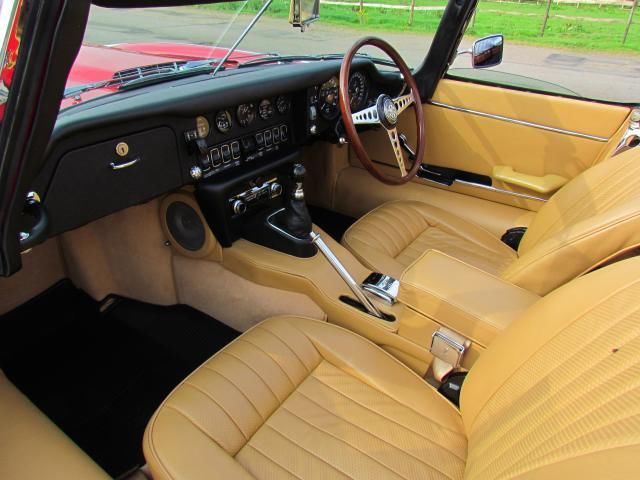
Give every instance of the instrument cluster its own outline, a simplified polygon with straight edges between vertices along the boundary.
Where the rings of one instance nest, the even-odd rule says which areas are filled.
[[[232,131],[234,124],[242,128],[247,128],[256,125],[256,120],[269,121],[277,114],[281,116],[286,116],[289,112],[291,108],[291,101],[289,97],[285,95],[281,95],[272,99],[266,98],[256,102],[250,102],[241,104],[234,108],[219,110],[214,115],[214,124],[216,129],[219,133],[226,134]]]
[[[335,75],[318,87],[317,102],[317,107],[321,116],[327,120],[333,120],[337,118],[340,112],[339,107],[339,80]],[[369,87],[369,83],[366,76],[363,72],[357,71],[350,75],[348,84],[351,110],[354,112],[366,107]]]

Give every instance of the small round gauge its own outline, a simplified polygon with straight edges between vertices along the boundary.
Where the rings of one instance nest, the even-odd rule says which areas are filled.
[[[350,105],[352,111],[356,111],[364,107],[367,99],[367,80],[365,76],[362,72],[354,72],[350,77],[348,87],[349,91]]]
[[[259,115],[262,120],[267,120],[273,117],[274,113],[274,109],[273,105],[270,100],[265,99],[260,102],[258,110]]]
[[[240,125],[243,127],[247,127],[255,120],[256,116],[256,108],[255,104],[251,103],[242,104],[237,107],[236,116]]]
[[[210,125],[207,119],[203,116],[198,116],[196,119],[196,131],[199,139],[204,139],[209,135],[210,131]]]
[[[338,100],[339,94],[338,81],[337,77],[333,77],[320,86],[319,95],[319,106],[320,114],[326,119],[331,120],[337,117],[339,112],[338,107]]]
[[[291,105],[290,100],[288,97],[284,96],[278,96],[276,99],[276,108],[279,114],[283,115],[287,113],[288,113],[289,110]]]
[[[226,110],[222,110],[217,112],[215,117],[215,121],[216,127],[221,133],[228,133],[231,129],[233,124],[231,114]]]

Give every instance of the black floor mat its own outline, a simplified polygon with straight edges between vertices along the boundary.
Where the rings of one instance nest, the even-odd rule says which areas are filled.
[[[308,205],[308,207],[314,224],[316,224],[326,232],[334,239],[339,242],[345,232],[357,219],[342,214],[337,212],[320,207]]]
[[[238,335],[236,331],[206,315],[187,306],[160,307],[117,297],[104,313],[99,312],[99,305],[68,281],[63,281],[29,302],[0,318],[0,365],[10,380],[85,451],[112,476],[118,476],[144,462],[142,454],[142,436],[149,418],[169,392],[196,367]]]

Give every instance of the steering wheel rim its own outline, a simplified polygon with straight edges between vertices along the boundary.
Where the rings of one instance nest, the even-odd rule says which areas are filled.
[[[341,65],[339,81],[339,102],[343,122],[347,136],[356,154],[363,165],[375,178],[388,185],[401,185],[411,180],[417,173],[424,155],[425,143],[425,132],[422,105],[417,85],[411,71],[397,51],[385,41],[376,37],[364,37],[356,42],[345,55]],[[411,93],[395,98],[385,95],[379,96],[375,105],[353,114],[350,105],[350,98],[348,88],[351,66],[355,54],[363,47],[368,45],[374,46],[386,53],[398,67]],[[377,167],[366,151],[356,128],[356,124],[380,125],[387,131],[400,171],[400,176],[393,176],[386,173]],[[418,141],[415,158],[411,167],[407,170],[402,151],[398,137],[397,124],[398,117],[408,106],[412,106],[415,114],[417,137]]]

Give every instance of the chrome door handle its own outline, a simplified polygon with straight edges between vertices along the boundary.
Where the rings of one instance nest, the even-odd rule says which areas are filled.
[[[131,167],[140,161],[140,157],[137,157],[127,162],[119,164],[114,163],[116,162],[111,162],[109,165],[112,170],[119,170]]]

